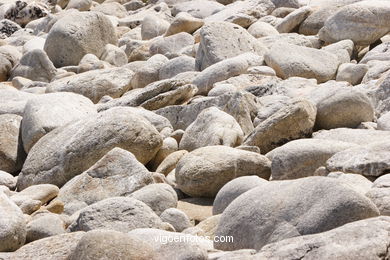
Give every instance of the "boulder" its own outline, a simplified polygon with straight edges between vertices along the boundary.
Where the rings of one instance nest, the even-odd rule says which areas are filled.
[[[177,187],[185,193],[193,197],[214,197],[225,184],[233,179],[241,176],[256,175],[268,180],[270,173],[270,162],[266,157],[254,152],[251,152],[224,146],[206,146],[195,150],[183,156],[177,165],[175,173],[177,183]]]
[[[184,155],[188,153],[187,151],[183,150],[179,150],[168,155],[160,164],[156,170],[156,172],[164,174],[166,176],[173,170],[175,169],[178,162]]]
[[[388,234],[389,230],[390,218],[381,216],[381,217],[366,219],[346,224],[332,230],[318,234],[308,235],[286,239],[278,242],[267,245],[260,250],[257,254],[253,256],[253,259],[300,259],[344,259],[348,258],[355,259],[369,259],[374,256],[389,256],[386,250],[386,246],[389,242]]]
[[[120,48],[116,46],[111,44],[107,44],[104,48],[104,50],[100,58],[103,61],[107,62],[112,65],[118,67],[120,67],[127,64],[128,63],[128,59],[126,54],[125,51]]]
[[[159,80],[159,72],[168,61],[168,58],[160,54],[156,54],[147,60],[144,65],[134,70],[135,73],[133,78],[131,80],[131,86],[134,88],[143,88],[149,84]]]
[[[258,21],[249,26],[248,31],[250,34],[256,38],[260,38],[262,37],[274,35],[278,35],[279,33],[273,26],[268,23],[262,21]]]
[[[310,136],[311,136],[316,116],[316,107],[309,101],[305,99],[295,99],[292,103],[280,109],[265,120],[258,124],[251,134],[247,136],[244,142],[245,145],[258,146],[262,153],[266,153],[279,146],[283,145],[289,141]]]
[[[196,70],[202,70],[220,61],[237,56],[246,52],[252,52],[260,56],[261,56],[265,53],[267,49],[243,28],[241,26],[226,22],[210,22],[203,26],[200,31],[200,45],[196,55]],[[225,43],[229,41],[229,45]]]
[[[360,84],[363,78],[367,72],[369,68],[366,64],[361,64],[345,63],[340,65],[337,73],[336,80],[339,81],[346,81],[354,85]]]
[[[5,171],[11,173],[16,173],[22,168],[25,157],[22,144],[20,140],[20,129],[21,125],[22,117],[14,114],[0,114],[0,170]]]
[[[39,214],[34,216],[32,220],[28,222],[27,227],[27,232],[26,241],[27,243],[44,238],[61,234],[65,233],[65,223],[58,214],[50,213],[45,213],[43,214]]]
[[[165,34],[165,36],[167,36],[175,34],[182,32],[186,32],[191,34],[195,32],[198,29],[203,26],[204,22],[202,19],[196,18],[185,12],[180,12],[182,13],[177,14],[173,21],[171,23]]]
[[[327,139],[348,142],[353,143],[364,146],[376,142],[380,142],[389,138],[390,136],[390,131],[385,131],[366,129],[360,129],[340,128],[336,128],[338,129],[323,130],[313,133],[313,138],[322,139]]]
[[[113,259],[121,259],[124,257],[131,259],[144,260],[155,259],[155,254],[152,247],[142,240],[130,235],[121,232],[110,230],[93,230],[84,234],[77,244],[69,258],[69,260],[89,259],[104,259],[108,258]]]
[[[16,178],[10,174],[4,171],[1,171],[0,169],[0,186],[5,186],[12,190],[16,187],[16,184],[17,178]]]
[[[110,197],[125,196],[153,182],[152,175],[135,157],[132,153],[120,148],[114,148],[106,154],[90,168],[86,171],[67,182],[61,189],[56,200],[62,201],[65,205],[64,213],[71,215],[76,211],[97,202]]]
[[[61,67],[71,65],[77,65],[85,54],[90,53],[100,57],[106,44],[117,44],[117,38],[115,34],[115,29],[109,19],[104,14],[97,12],[73,12],[75,13],[70,13],[61,18],[53,25],[48,34],[45,44],[44,49],[52,62],[57,67]]]
[[[251,190],[241,195],[228,206],[223,213],[216,232],[216,236],[233,236],[235,241],[217,242],[213,243],[216,249],[225,250],[234,250],[246,248],[260,249],[267,244],[289,238],[299,236],[319,233],[339,227],[347,223],[378,216],[379,212],[375,205],[366,197],[342,185],[336,180],[325,177],[307,177],[302,179],[283,181],[275,181]],[[283,200],[283,208],[279,205]]]
[[[21,190],[29,186],[40,183],[51,183],[58,186],[62,186],[75,176],[86,170],[114,147],[119,147],[133,153],[140,162],[145,164],[153,158],[162,144],[162,138],[155,128],[145,119],[137,115],[131,110],[124,108],[114,108],[87,119],[78,121],[56,129],[47,134],[36,143],[30,151],[21,173],[18,178],[18,189]]]
[[[390,22],[388,18],[390,14],[390,7],[387,1],[376,0],[374,1],[359,1],[353,4],[347,5],[341,8],[330,17],[326,21],[323,28],[319,32],[320,39],[326,42],[331,43],[346,39],[351,39],[356,45],[369,45],[375,42],[389,32]]]
[[[187,228],[191,227],[192,225],[187,215],[182,211],[178,209],[174,208],[168,208],[162,212],[160,216],[161,220],[170,224],[175,228],[176,232],[181,232]]]
[[[181,12],[186,12],[193,16],[193,17],[203,19],[210,16],[215,13],[219,12],[225,8],[225,6],[215,1],[203,0],[195,0],[193,1],[188,1],[180,2],[174,5],[172,9],[172,15],[175,16]]]
[[[380,130],[390,131],[390,112],[388,112],[384,114],[377,120],[377,129]]]
[[[54,93],[39,95],[27,101],[23,115],[21,131],[24,149],[28,154],[30,150],[38,140],[51,131],[67,124],[91,116],[95,116],[97,113],[96,109],[90,100],[80,95],[65,92],[63,93]]]
[[[217,215],[222,213],[227,208],[229,204],[242,194],[252,189],[268,183],[269,182],[257,176],[242,176],[244,177],[239,177],[232,180],[225,184],[218,192],[215,198],[213,205],[213,215]]]
[[[200,113],[192,124],[188,126],[181,140],[179,149],[183,150],[192,151],[200,147],[216,145],[224,145],[232,147],[238,146],[242,143],[244,135],[240,126],[232,116],[222,111],[215,107],[212,107],[205,109]]]
[[[24,54],[17,65],[12,69],[10,79],[19,76],[35,81],[49,82],[53,79],[57,72],[57,71],[53,64],[48,57],[46,53],[42,50],[38,49],[34,49]]]
[[[126,233],[137,228],[164,228],[164,224],[158,216],[144,203],[134,198],[122,197],[111,197],[93,204],[81,210],[78,217],[68,228],[71,232],[78,231],[88,231],[96,229],[108,229]]]
[[[93,70],[59,79],[54,81],[49,84],[46,90],[46,93],[61,92],[71,92],[79,94],[89,98],[92,102],[97,103],[103,96],[107,95],[113,98],[117,98],[119,97],[131,88],[131,82],[134,72],[131,71],[125,68],[110,68],[106,69]]]
[[[0,247],[0,252],[7,252],[14,251],[21,247],[25,243],[26,237],[26,224],[25,219],[21,210],[2,192],[0,192]]]
[[[174,58],[165,63],[160,69],[159,72],[159,78],[160,80],[167,79],[171,78],[183,72],[192,71],[196,70],[195,69],[195,60],[193,57],[185,56],[181,56]]]
[[[329,53],[325,51],[291,44],[281,42],[283,43],[274,44],[264,57],[266,64],[275,70],[277,76],[286,79],[290,77],[294,77],[315,78],[320,83],[330,80],[335,78],[338,67],[340,63],[336,55]]]
[[[365,177],[359,174],[346,173],[340,172],[332,172],[327,175],[327,177],[332,178],[334,178],[344,184],[353,189],[359,193],[365,195],[371,188],[373,184],[372,182]],[[325,167],[320,167],[323,168]]]
[[[291,32],[296,28],[309,16],[312,11],[311,7],[306,6],[297,9],[290,13],[277,23],[275,27],[278,32],[281,33],[287,33]]]
[[[165,33],[170,25],[170,23],[169,22],[154,15],[148,15],[144,17],[144,18],[141,25],[141,32],[142,40],[149,40],[161,35],[165,34]]]
[[[327,169],[331,171],[339,171],[351,173],[361,174],[365,176],[378,177],[389,172],[390,166],[390,142],[382,140],[381,142],[373,143],[362,146],[355,147],[341,151],[335,154],[327,160],[326,165]]]
[[[162,215],[160,214],[169,208],[176,208],[178,200],[176,192],[170,185],[163,183],[158,183],[156,184],[151,184],[144,187],[130,194],[129,197],[136,199],[144,203],[152,209],[157,215]]]
[[[179,56],[180,51],[184,48],[190,46],[194,44],[194,38],[191,34],[184,32],[180,33],[165,37],[160,37],[153,40],[150,45],[149,49],[150,55],[161,54],[171,58]]]

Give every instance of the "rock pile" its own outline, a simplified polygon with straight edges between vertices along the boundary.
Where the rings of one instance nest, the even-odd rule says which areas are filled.
[[[390,0],[384,0],[132,0],[7,0],[0,3],[0,259],[63,260],[98,259],[177,260],[272,259],[390,259]]]

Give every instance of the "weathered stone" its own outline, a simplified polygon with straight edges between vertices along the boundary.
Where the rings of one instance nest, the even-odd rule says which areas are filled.
[[[155,128],[145,119],[137,115],[131,110],[124,108],[113,108],[88,119],[75,122],[56,129],[52,131],[39,140],[30,151],[21,173],[18,178],[18,188],[23,189],[31,185],[42,183],[50,183],[61,186],[74,177],[86,170],[114,147],[118,147],[132,152],[139,161],[145,164],[154,157],[162,143],[162,138]]]
[[[166,222],[170,224],[174,227],[177,232],[181,232],[187,228],[192,226],[190,221],[187,215],[183,212],[182,211],[175,208],[168,208],[161,213],[160,217],[162,221]]]
[[[256,153],[223,146],[207,146],[195,150],[183,156],[177,165],[175,173],[178,188],[188,195],[195,197],[214,197],[222,187],[228,182],[233,179],[241,176],[256,175],[268,180],[270,173],[270,162],[266,157]]]
[[[65,233],[65,224],[62,220],[59,215],[51,213],[46,213],[42,214],[39,214],[32,219],[27,225],[27,232],[26,241],[27,243],[47,237],[53,236]]]

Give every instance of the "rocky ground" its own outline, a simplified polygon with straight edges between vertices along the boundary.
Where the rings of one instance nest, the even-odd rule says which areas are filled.
[[[348,259],[390,259],[390,0],[326,0],[192,0],[95,0],[0,0],[0,161],[0,259],[62,260],[131,259],[179,260]]]

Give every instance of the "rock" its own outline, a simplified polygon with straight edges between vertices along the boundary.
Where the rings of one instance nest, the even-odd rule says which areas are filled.
[[[104,2],[99,5],[92,8],[92,11],[99,12],[100,12],[108,16],[114,16],[118,18],[124,18],[129,15],[128,14],[127,10],[125,8],[121,3],[117,2]]]
[[[141,229],[134,229],[128,234],[144,241],[149,244],[153,248],[156,253],[156,259],[198,259],[203,260],[207,259],[207,250],[212,250],[212,244],[209,240],[191,235],[154,229],[139,228]]]
[[[336,128],[338,129],[324,130],[313,133],[313,138],[322,139],[326,139],[335,140],[353,143],[364,146],[370,144],[383,141],[390,137],[390,132],[385,131],[362,129]]]
[[[356,85],[360,83],[367,72],[369,67],[368,66],[364,64],[359,64],[345,63],[340,65],[337,73],[336,80],[339,81],[346,81],[352,84],[352,85]]]
[[[195,150],[183,156],[177,165],[175,173],[177,183],[177,187],[185,193],[193,197],[214,197],[223,186],[232,179],[242,176],[252,175],[256,175],[265,179],[269,179],[270,169],[270,162],[266,157],[256,153],[223,146],[207,146]]]
[[[317,49],[321,47],[323,43],[319,40],[317,36],[307,36],[295,33],[282,33],[280,34],[267,36],[260,38],[259,39],[260,42],[268,48],[270,48],[274,45],[281,44],[281,43],[286,44],[290,44],[307,47],[311,48],[315,48]]]
[[[0,170],[0,186],[5,186],[12,190],[16,187],[16,183],[17,179],[15,177],[8,173]]]
[[[389,61],[390,59],[390,52],[389,50],[390,42],[385,42],[381,44],[380,44],[374,48],[368,51],[361,60],[360,63],[361,64],[367,64],[371,61],[375,60],[376,61]]]
[[[131,80],[134,74],[133,72],[125,68],[109,68],[107,69],[93,70],[56,80],[50,83],[46,90],[46,93],[61,92],[71,92],[79,94],[89,98],[92,102],[97,103],[103,96],[107,95],[114,98],[118,98],[119,97],[131,88]]]
[[[159,73],[159,78],[160,80],[167,79],[171,78],[183,72],[190,71],[194,71],[195,69],[195,59],[191,57],[187,56],[181,56],[174,58],[167,62],[160,68]]]
[[[182,32],[186,32],[191,34],[195,32],[198,29],[203,26],[204,22],[202,19],[196,18],[187,13],[183,12],[177,14],[173,21],[171,23],[164,36],[168,36]]]
[[[194,85],[190,84],[184,79],[183,80],[174,78],[155,82],[152,83],[142,89],[138,90],[138,89],[128,93],[120,98],[116,99],[100,105],[98,108],[98,111],[103,111],[116,106],[140,106],[146,109],[151,110],[156,110],[167,106],[186,103],[187,101],[195,95],[198,90]]]
[[[158,183],[156,184],[151,184],[144,187],[134,192],[129,195],[130,197],[138,200],[144,203],[152,209],[157,215],[162,215],[160,214],[169,208],[176,208],[178,200],[177,195],[174,189],[170,185],[163,183]]]
[[[22,167],[25,157],[22,144],[20,141],[20,136],[19,136],[22,117],[17,115],[11,114],[4,114],[0,116],[0,170],[5,171],[11,173],[15,173],[19,171]]]
[[[211,89],[215,83],[222,81],[241,74],[244,74],[250,66],[257,65],[261,65],[263,62],[263,58],[259,56],[252,53],[246,53],[234,57],[225,59],[221,61],[215,63],[206,68],[197,75],[192,83],[198,87],[198,94],[203,95],[207,94]]]
[[[33,146],[38,140],[51,131],[57,128],[78,120],[87,118],[89,116],[93,116],[97,114],[96,109],[90,100],[80,95],[65,92],[63,93],[53,93],[40,95],[27,101],[23,115],[22,128],[22,137],[24,150],[28,153]]]
[[[105,61],[115,66],[119,67],[124,65],[128,63],[128,59],[126,53],[120,48],[116,46],[111,44],[107,44],[104,48],[104,50],[100,58],[101,58],[102,61]]]
[[[354,258],[368,259],[373,256],[389,255],[385,248],[389,239],[387,234],[389,229],[390,217],[380,217],[372,218],[349,223],[332,230],[318,234],[301,236],[287,239],[267,245],[260,250],[252,259],[305,259],[344,259],[349,257]]]
[[[97,202],[110,197],[125,196],[153,182],[152,175],[135,157],[132,153],[120,148],[113,148],[90,168],[86,171],[67,182],[60,190],[57,200],[61,201],[65,203],[65,213],[71,215],[76,211]]]
[[[295,76],[307,78],[315,78],[320,83],[330,80],[335,78],[339,62],[337,56],[324,51],[311,48],[284,43],[279,43],[272,46],[269,52],[266,53],[264,57],[266,64],[275,70],[277,76],[284,79]]]
[[[0,192],[0,242],[0,252],[7,252],[14,251],[21,247],[25,243],[26,235],[26,225],[24,217],[22,211],[2,192]]]
[[[251,24],[260,18],[266,15],[271,13],[274,9],[274,5],[271,1],[257,0],[248,0],[239,2],[236,1],[228,5],[222,10],[210,16],[205,19],[206,23],[211,22],[230,22],[246,28]]]
[[[160,54],[167,56],[168,58],[172,58],[178,56],[180,51],[181,50],[186,47],[194,44],[194,38],[192,35],[185,32],[180,33],[165,37],[160,37],[153,40],[149,48],[149,51],[151,55]]]
[[[359,193],[365,195],[371,188],[373,184],[373,183],[363,176],[358,174],[347,173],[337,172],[332,172],[327,175],[327,177],[338,179],[337,180],[358,192]]]
[[[289,238],[299,236],[319,233],[333,229],[348,223],[367,218],[379,216],[378,210],[368,198],[344,186],[337,181],[326,177],[309,177],[295,180],[270,182],[245,193],[232,202],[223,213],[216,232],[216,236],[234,236],[234,242],[214,242],[215,249],[226,250],[235,250],[245,248],[252,248],[258,250],[267,244]],[[283,201],[283,208],[280,207],[280,201]]]
[[[139,161],[145,164],[154,157],[162,143],[162,138],[155,128],[146,120],[133,112],[125,108],[115,108],[104,112],[85,120],[81,120],[56,129],[52,131],[39,140],[30,151],[21,173],[18,178],[17,188],[21,190],[29,186],[40,183],[50,183],[61,186],[74,177],[86,170],[114,147],[118,147],[126,150],[132,152]]]
[[[143,20],[141,26],[141,32],[142,40],[149,40],[161,35],[165,34],[165,33],[170,25],[170,23],[156,16],[152,15],[147,15]]]
[[[236,92],[234,93],[230,93],[196,103],[187,105],[177,106],[171,106],[157,110],[156,113],[165,117],[170,121],[174,129],[186,129],[196,118],[198,114],[206,108],[214,106],[234,117],[241,127],[245,135],[249,133],[254,129],[251,117],[257,113],[257,101],[253,95],[247,92]]]
[[[383,36],[388,33],[390,24],[389,20],[387,18],[390,13],[390,8],[387,1],[382,1],[360,1],[356,3],[344,6],[326,20],[323,28],[319,32],[319,36],[321,40],[331,43],[346,39],[351,39],[356,45],[369,45],[375,42]]]
[[[90,53],[100,57],[106,44],[112,44],[116,45],[117,40],[114,27],[108,18],[103,14],[96,12],[75,12],[67,15],[59,19],[53,26],[48,34],[45,44],[44,49],[52,62],[57,67],[61,67],[71,65],[77,65],[85,54]]]
[[[273,26],[268,23],[260,21],[258,21],[254,23],[248,28],[248,32],[253,36],[256,38],[260,38],[262,37],[274,35],[278,35],[279,33]]]
[[[215,13],[219,12],[225,8],[225,6],[217,2],[205,0],[196,0],[192,1],[188,1],[175,4],[172,9],[172,15],[175,16],[181,12],[186,12],[193,16],[193,17],[203,19],[210,16]]]
[[[15,22],[21,26],[25,26],[30,22],[46,16],[50,13],[46,4],[42,2],[18,1],[13,2],[9,2],[9,5],[4,8],[3,18],[4,18]]]
[[[157,54],[148,59],[146,63],[142,66],[136,69],[135,68],[135,72],[134,76],[131,81],[131,86],[134,88],[142,88],[153,82],[157,81],[159,78],[159,73],[162,68],[165,64],[169,62],[167,58],[161,54]]]
[[[47,237],[53,236],[65,233],[65,224],[59,216],[59,215],[52,213],[45,213],[41,217],[39,213],[38,216],[34,216],[32,220],[27,224],[27,234],[26,241],[27,243]]]
[[[170,154],[178,150],[178,145],[177,141],[173,138],[172,137],[168,137],[163,140],[163,143],[160,149],[157,153],[155,157],[149,162],[148,167],[150,167],[151,170],[155,171],[163,160]]]
[[[50,82],[52,78],[56,75],[56,69],[52,63],[49,59],[44,51],[37,49],[25,53],[20,61],[18,65],[15,66],[11,72],[11,79],[17,76],[21,76],[35,81]]]
[[[66,9],[76,9],[80,11],[89,11],[91,9],[92,5],[92,0],[70,0],[66,7]]]
[[[182,211],[175,208],[170,208],[163,211],[160,216],[161,220],[170,224],[174,227],[177,232],[182,232],[183,230],[192,226],[190,221],[187,215],[183,212]]]
[[[278,32],[281,33],[287,33],[291,32],[297,27],[309,16],[312,11],[311,7],[306,6],[295,10],[282,19],[275,27]]]
[[[317,35],[320,30],[324,25],[324,24],[328,18],[334,14],[340,8],[337,6],[333,6],[329,5],[327,6],[319,7],[314,9],[312,13],[300,24],[299,28],[299,32],[300,34],[309,35]]]
[[[155,254],[152,247],[142,240],[130,235],[111,230],[93,230],[86,233],[78,242],[69,258],[70,260],[87,259],[102,259],[106,258],[115,259],[120,259],[124,257],[131,259],[144,260],[155,259]]]
[[[175,169],[178,162],[184,155],[188,153],[187,151],[183,150],[178,150],[180,151],[176,151],[168,155],[160,164],[156,170],[156,172],[164,174],[166,176],[173,170]]]
[[[26,201],[31,200],[33,200],[40,201],[41,205],[45,204],[57,196],[59,192],[59,188],[54,185],[48,184],[40,184],[38,185],[34,185],[27,188],[23,190],[12,196],[11,195],[11,200],[16,204],[20,206],[21,205]]]
[[[390,131],[390,112],[388,112],[384,114],[377,120],[377,129],[379,130],[383,130]]]
[[[315,127],[317,129],[328,129],[345,127],[352,128],[356,128],[361,122],[369,122],[374,120],[374,109],[369,98],[368,98],[366,94],[351,88],[335,88],[332,90],[327,90],[324,94],[311,99],[316,103],[317,109],[317,113]]]
[[[75,248],[78,242],[84,234],[86,232],[75,232],[71,233],[67,233],[41,239],[30,243],[25,245],[17,251],[13,253],[4,254],[0,253],[0,257],[7,259],[36,259],[59,260],[64,260],[69,259],[69,257]]]
[[[125,197],[112,197],[93,204],[81,210],[78,217],[68,228],[71,232],[78,231],[88,231],[96,229],[108,229],[126,233],[137,228],[163,228],[164,225],[160,218],[144,203],[136,199]]]
[[[292,103],[280,109],[275,113],[264,121],[257,125],[251,134],[247,136],[244,142],[245,145],[258,146],[262,153],[266,153],[277,147],[282,145],[289,141],[310,136],[314,125],[316,113],[316,108],[312,103],[305,99],[295,99]],[[296,122],[300,122],[297,125]]]
[[[339,171],[351,173],[361,174],[365,176],[371,176],[378,177],[388,172],[390,168],[390,161],[389,152],[390,142],[381,140],[383,141],[377,143],[373,143],[356,147],[341,151],[330,157],[326,164],[327,169],[331,171]]]
[[[216,145],[224,145],[232,147],[238,146],[242,143],[244,135],[240,126],[233,117],[215,107],[211,107],[203,110],[192,124],[188,126],[181,140],[179,149],[183,150],[192,151],[200,147]]]
[[[324,166],[329,158],[338,152],[357,146],[357,145],[350,143],[338,141],[317,139],[300,139],[289,142],[286,144],[273,150],[266,155],[272,162],[271,169],[271,174],[272,180],[279,180],[294,179],[317,175],[315,172],[319,167]]]
[[[192,222],[198,223],[212,216],[212,211],[213,199],[209,198],[185,198],[187,199],[182,199],[178,201],[178,206],[177,208],[182,211],[189,217]]]
[[[220,61],[237,56],[246,52],[252,52],[260,56],[264,54],[267,49],[243,28],[237,25],[225,22],[212,22],[203,26],[200,31],[200,45],[196,55],[196,70],[202,70]],[[229,44],[224,44],[229,41]]]
[[[257,176],[242,176],[244,177],[239,177],[232,180],[227,183],[220,189],[215,198],[213,205],[213,215],[217,215],[222,213],[226,208],[229,204],[242,194],[254,188],[268,183],[267,181]]]
[[[2,19],[1,21],[0,19],[0,32],[2,37],[6,38],[10,36],[15,32],[21,29],[21,27],[16,23],[10,20],[6,19]]]

